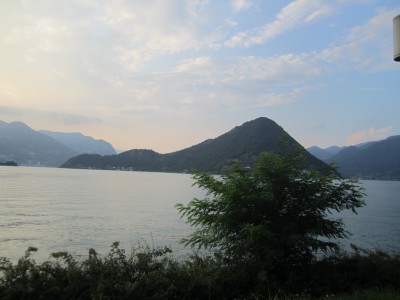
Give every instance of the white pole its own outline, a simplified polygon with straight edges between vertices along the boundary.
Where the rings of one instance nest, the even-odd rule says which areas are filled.
[[[397,15],[393,20],[393,39],[394,59],[395,61],[400,62],[400,15]]]

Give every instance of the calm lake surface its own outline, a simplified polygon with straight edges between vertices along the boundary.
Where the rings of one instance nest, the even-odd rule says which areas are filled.
[[[192,230],[181,218],[174,206],[177,203],[187,203],[194,197],[204,197],[205,192],[193,186],[191,175],[183,174],[62,169],[52,168],[0,167],[0,255],[15,260],[23,255],[25,250],[30,246],[38,247],[40,251],[33,256],[37,260],[47,260],[51,252],[65,250],[76,255],[86,255],[89,248],[93,248],[100,253],[107,254],[112,242],[119,241],[122,247],[128,251],[138,243],[145,241],[151,246],[170,246],[177,256],[191,251],[179,244],[179,240],[189,234]],[[341,214],[348,230],[353,234],[348,241],[343,241],[343,246],[347,247],[350,242],[362,247],[372,249],[377,248],[394,251],[400,251],[400,182],[390,181],[361,181],[368,194],[365,199],[367,206],[359,210],[359,214],[345,213]]]

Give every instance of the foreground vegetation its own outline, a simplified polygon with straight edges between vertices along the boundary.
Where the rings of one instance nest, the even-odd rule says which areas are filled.
[[[3,257],[0,262],[1,277],[0,282],[0,299],[294,299],[313,299],[317,298],[342,299],[400,299],[400,255],[390,254],[378,251],[368,252],[357,249],[350,255],[338,254],[318,260],[309,265],[307,269],[300,269],[284,282],[280,282],[274,274],[258,273],[258,267],[244,262],[237,264],[227,264],[220,257],[203,256],[194,254],[182,260],[175,259],[168,248],[150,248],[146,246],[138,246],[129,254],[119,247],[119,243],[114,243],[107,255],[101,256],[91,249],[85,259],[78,259],[65,252],[53,253],[48,261],[37,263],[31,258],[31,253],[37,249],[29,248],[24,256],[15,265]]]
[[[394,299],[400,295],[400,255],[376,251],[366,251],[353,246],[353,250],[349,255],[341,251],[334,239],[346,237],[347,233],[341,220],[333,218],[331,212],[349,209],[356,213],[356,209],[364,205],[362,198],[363,190],[356,181],[339,178],[334,168],[329,168],[323,172],[305,169],[300,156],[282,150],[280,154],[262,153],[250,170],[234,164],[226,174],[218,178],[208,174],[201,173],[194,176],[198,185],[208,191],[206,199],[194,199],[187,205],[177,204],[178,210],[196,230],[182,242],[193,247],[211,249],[212,256],[196,253],[183,259],[175,259],[169,248],[152,248],[140,245],[128,254],[115,242],[106,256],[99,255],[94,249],[90,249],[87,258],[79,259],[65,252],[52,253],[49,261],[38,264],[30,257],[36,249],[30,247],[16,265],[5,258],[0,259],[0,299],[294,299],[311,299],[338,295],[333,299],[348,299],[349,295],[355,299]]]

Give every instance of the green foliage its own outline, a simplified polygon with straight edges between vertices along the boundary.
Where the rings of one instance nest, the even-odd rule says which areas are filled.
[[[38,265],[35,261],[30,258],[30,253],[38,249],[29,248],[24,257],[20,259],[16,265],[12,264],[8,259],[2,258],[0,262],[0,299],[130,299],[130,295],[137,295],[144,299],[149,295],[156,300],[164,297],[171,291],[171,281],[164,279],[169,276],[168,271],[170,260],[167,255],[171,250],[167,248],[151,249],[147,247],[139,246],[130,255],[126,255],[125,251],[119,248],[119,243],[115,242],[112,246],[108,255],[104,257],[99,256],[94,249],[90,249],[88,258],[81,262],[66,252],[51,253],[51,260]]]
[[[302,275],[302,281],[307,283],[307,288],[317,294],[334,293],[352,293],[361,290],[369,290],[374,287],[377,291],[385,289],[391,289],[400,291],[400,256],[399,254],[393,254],[377,250],[373,251],[361,249],[353,245],[353,253],[338,253],[315,262],[307,273]]]
[[[208,192],[206,199],[194,199],[187,205],[177,204],[177,210],[186,218],[188,223],[196,227],[195,232],[182,241],[187,245],[214,249],[226,258],[237,262],[241,260],[251,261],[259,268],[267,270],[280,269],[284,274],[289,269],[306,265],[312,261],[316,252],[321,251],[337,250],[338,246],[334,239],[347,237],[342,220],[333,218],[331,213],[349,209],[353,211],[363,205],[363,189],[359,186],[357,181],[339,178],[334,168],[329,168],[322,173],[315,170],[306,170],[301,156],[283,154],[282,150],[280,154],[262,153],[250,170],[235,164],[231,166],[228,173],[219,177],[204,173],[193,175],[197,185]]]
[[[195,254],[181,260],[172,259],[169,248],[151,248],[145,245],[138,245],[128,255],[117,242],[112,245],[109,253],[105,256],[98,254],[94,249],[90,249],[87,258],[77,258],[66,252],[52,253],[49,261],[37,264],[29,255],[38,249],[30,248],[15,265],[5,258],[0,258],[0,299],[316,299],[328,297],[334,299],[398,299],[400,294],[400,255],[376,251],[370,252],[356,248],[353,254],[335,255],[313,262],[308,269],[298,274],[296,280],[277,282],[273,282],[267,272],[258,272],[251,263],[243,261],[227,263],[221,256],[207,256]]]

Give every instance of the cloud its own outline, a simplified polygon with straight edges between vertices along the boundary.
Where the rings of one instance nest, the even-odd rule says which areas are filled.
[[[16,99],[20,98],[20,96],[16,88],[8,86],[0,85],[0,98],[1,96],[2,95],[8,98]]]
[[[120,106],[133,113],[138,112],[137,107],[150,107],[154,112],[167,111],[173,114],[194,114],[200,112],[223,109],[228,110],[235,107],[248,107],[281,105],[302,99],[306,93],[313,89],[304,85],[307,81],[320,75],[320,70],[308,54],[287,54],[280,56],[263,58],[251,56],[238,58],[227,58],[223,60],[215,60],[207,56],[202,56],[184,60],[171,71],[152,75],[143,79],[137,78],[135,82],[128,82],[124,85],[130,88],[130,94],[137,106],[129,104]],[[291,93],[279,93],[272,91],[276,89],[280,90],[290,88]],[[265,89],[273,90],[266,94]]]
[[[179,72],[198,73],[202,74],[206,73],[208,74],[213,70],[211,70],[213,67],[213,63],[210,57],[197,57],[197,58],[190,60],[188,60],[181,64],[176,67],[176,71]]]
[[[281,93],[269,93],[262,95],[261,100],[259,103],[259,106],[269,107],[273,106],[277,106],[289,104],[305,98],[309,93],[311,91],[321,88],[321,86],[305,86],[307,87],[295,88],[287,92]]]
[[[14,117],[18,117],[22,115],[23,115],[26,110],[24,109],[17,108],[13,107],[4,106],[0,106],[0,116],[5,117],[10,117],[8,116]]]
[[[298,54],[290,53],[282,55],[269,57],[248,56],[228,58],[221,60],[215,60],[209,57],[199,57],[186,60],[179,64],[171,74],[175,73],[173,72],[184,74],[183,81],[189,80],[195,77],[190,77],[189,75],[201,77],[212,81],[213,82],[239,84],[244,81],[247,85],[250,81],[268,83],[276,83],[280,85],[286,85],[296,83],[300,83],[320,75],[321,71],[316,62],[314,61],[313,56],[306,53]]]
[[[217,112],[223,110],[228,111],[240,108],[263,107],[289,104],[302,99],[317,87],[312,87],[305,85],[308,80],[320,75],[320,71],[307,54],[289,54],[280,56],[265,58],[251,56],[238,58],[228,58],[221,60],[215,60],[207,56],[201,56],[189,59],[185,59],[169,72],[157,73],[125,83],[125,90],[129,88],[129,97],[132,101],[124,101],[112,108],[107,109],[117,114],[126,114],[137,115],[143,113],[159,114],[168,113],[174,115],[195,115],[201,113]],[[288,89],[290,92],[276,92],[274,91]],[[266,89],[271,91],[266,93]]]
[[[327,48],[317,55],[319,60],[345,67],[356,65],[359,70],[373,71],[377,71],[385,69],[394,69],[396,66],[390,58],[392,57],[392,17],[397,14],[400,8],[388,10],[384,9],[380,11],[363,25],[357,26],[351,29],[342,43],[337,46]]]
[[[313,91],[303,87],[318,85],[313,80],[324,80],[326,71],[334,72],[350,63],[371,66],[373,61],[382,62],[383,55],[364,55],[364,59],[357,58],[356,54],[368,47],[381,51],[386,45],[392,31],[383,22],[392,12],[380,11],[376,16],[364,25],[352,29],[345,40],[320,52],[287,53],[271,55],[268,48],[246,49],[242,52],[237,49],[227,49],[222,46],[251,46],[265,43],[280,35],[331,15],[344,1],[296,0],[285,6],[269,21],[259,16],[249,21],[239,18],[240,12],[255,6],[256,1],[162,0],[134,1],[122,0],[109,1],[99,0],[65,1],[61,3],[45,0],[39,5],[29,1],[0,2],[0,12],[2,21],[0,46],[9,63],[3,65],[0,74],[0,100],[4,106],[24,106],[31,111],[25,111],[26,116],[32,114],[64,124],[93,124],[105,120],[123,118],[137,119],[142,115],[150,116],[155,119],[162,115],[181,116],[195,115],[200,112],[211,113],[251,107],[266,107],[284,105],[303,99]],[[246,30],[246,25],[260,21],[260,25]],[[46,108],[60,112],[44,114]]]
[[[367,130],[362,131],[354,133],[348,137],[346,141],[347,145],[354,145],[365,142],[370,141],[382,140],[383,139],[389,136],[393,128],[394,127],[387,127],[378,129],[374,127],[372,127]]]
[[[230,47],[242,46],[249,47],[259,44],[263,44],[274,37],[294,28],[302,25],[306,23],[314,21],[328,15],[333,11],[334,7],[331,2],[316,0],[294,0],[286,6],[282,8],[275,18],[275,20],[264,25],[247,31],[243,31],[238,33],[225,42],[225,46]]]
[[[132,70],[136,70],[158,55],[169,54],[199,47],[198,25],[189,15],[189,2],[182,5],[181,1],[166,1],[160,0],[138,1],[102,1],[86,0],[81,2],[74,1],[56,5],[51,1],[42,1],[40,6],[29,2],[11,4],[6,6],[5,11],[1,14],[3,31],[0,27],[0,34],[7,45],[13,48],[18,47],[25,62],[41,64],[57,59],[68,60],[73,57],[77,57],[89,63],[94,62],[104,65],[115,65]],[[192,8],[193,13],[198,12],[206,5],[205,1],[200,1],[202,4]],[[11,11],[20,11],[19,15],[15,16]],[[6,15],[14,15],[13,19]]]
[[[280,82],[281,84],[297,82],[301,82],[319,75],[320,71],[317,64],[313,61],[311,56],[305,53],[303,54],[296,54],[291,53],[282,55],[264,58],[251,56],[238,59],[238,61],[231,66],[231,73],[235,73],[237,78],[248,80],[259,80],[275,82]]]
[[[50,111],[34,109],[14,107],[10,106],[0,106],[0,116],[2,117],[13,118],[13,120],[31,119],[35,119],[43,121],[50,121],[54,123],[69,125],[78,125],[95,123],[99,123],[103,122],[101,118],[97,117],[87,116],[81,115],[83,114],[66,113],[54,111]]]
[[[232,0],[232,5],[234,9],[234,10],[239,11],[248,9],[253,6],[253,2],[252,2],[248,0]]]
[[[282,105],[288,104],[297,101],[301,96],[301,94],[299,90],[293,90],[293,91],[285,93],[270,93],[263,95],[264,100],[260,104],[260,106],[264,106],[266,107]]]
[[[122,67],[126,67],[133,70],[138,68],[153,58],[159,55],[176,53],[182,51],[190,49],[195,49],[199,47],[198,42],[197,30],[195,26],[194,21],[189,19],[189,14],[193,17],[207,4],[203,1],[197,5],[182,5],[177,1],[172,1],[150,0],[145,2],[137,1],[120,1],[111,2],[107,1],[89,1],[93,9],[99,10],[101,14],[97,13],[94,19],[116,35],[115,41],[111,50],[117,55],[116,59]]]
[[[47,117],[53,120],[53,121],[67,125],[79,125],[95,123],[101,123],[102,119],[98,117],[86,116],[79,114],[66,113],[56,112],[46,112],[42,113]]]

